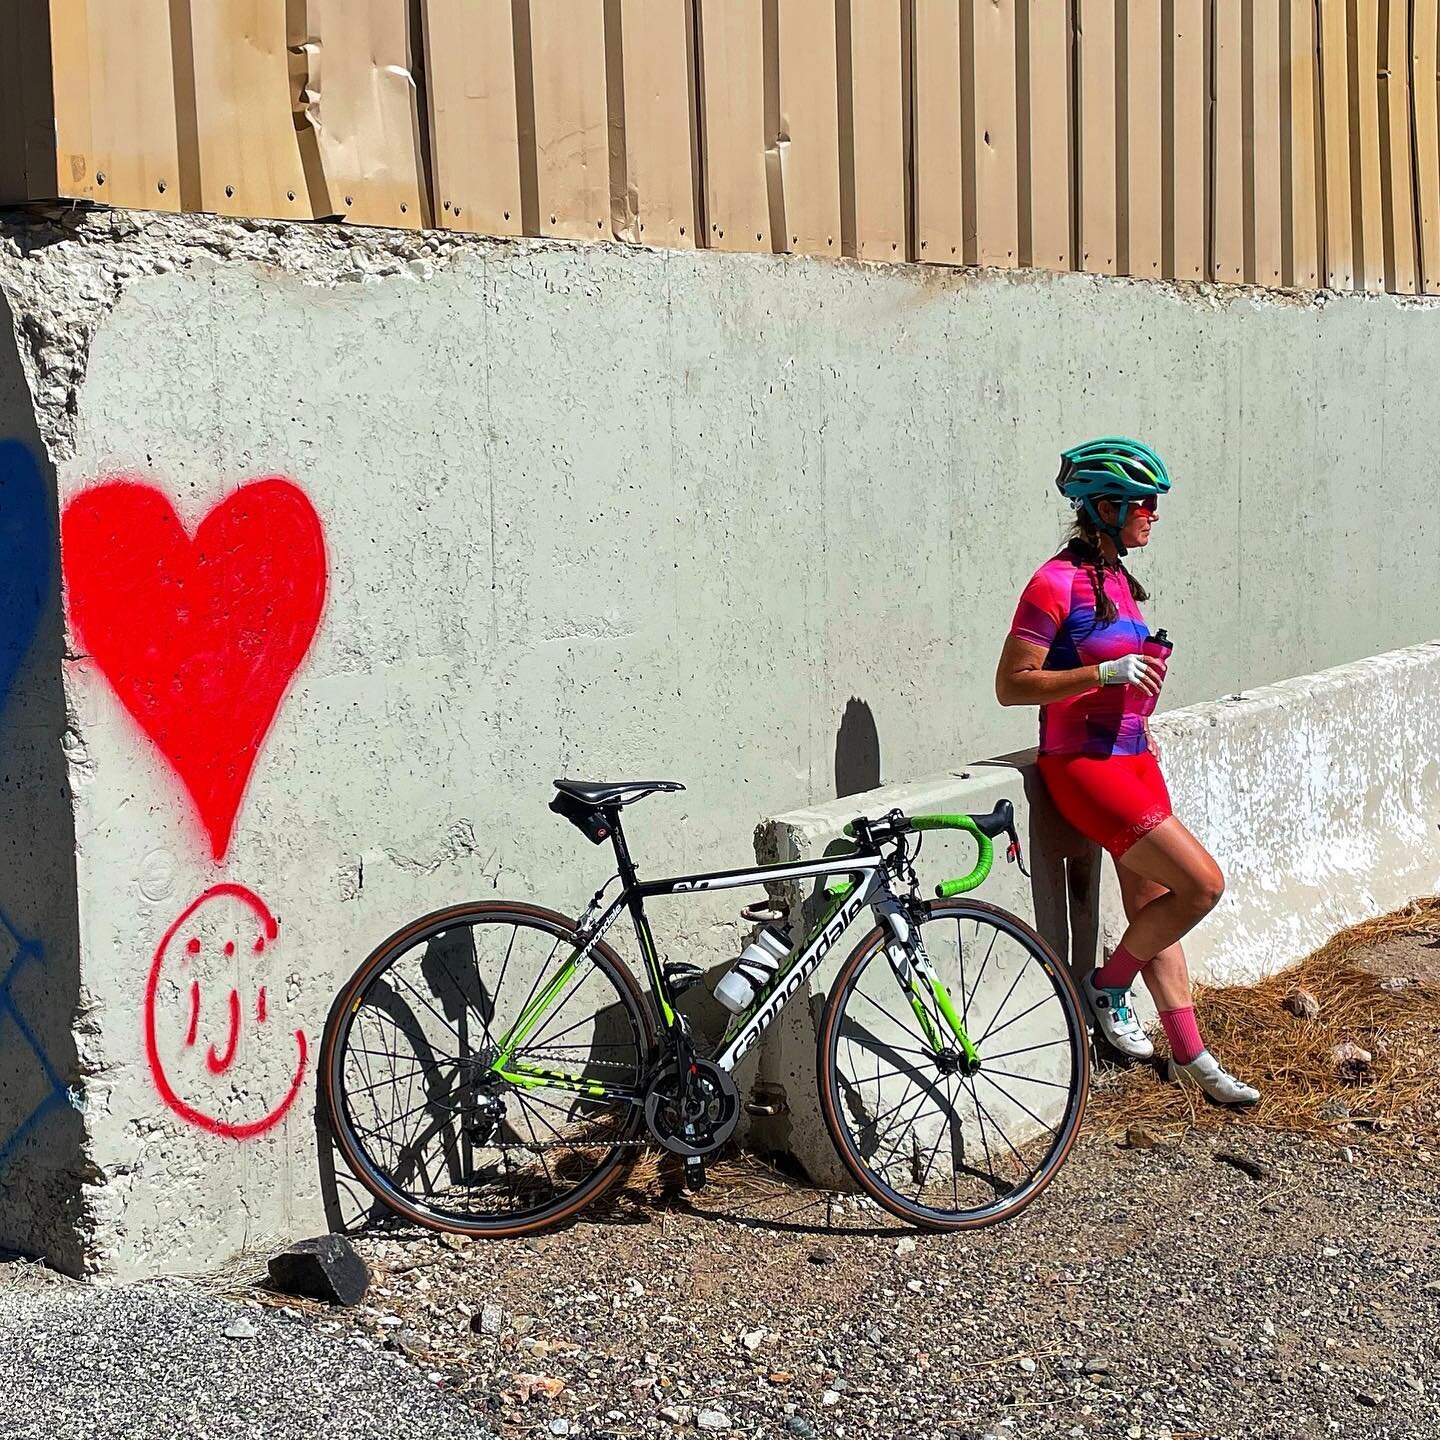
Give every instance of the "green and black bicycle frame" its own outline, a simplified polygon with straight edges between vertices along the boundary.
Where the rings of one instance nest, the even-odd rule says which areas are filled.
[[[978,845],[977,863],[968,875],[936,888],[941,898],[974,889],[986,879],[993,865],[992,837],[1008,831],[1012,860],[1020,855],[1011,806],[1006,800],[990,816],[940,815],[905,817],[896,810],[879,822],[859,819],[845,828],[855,842],[854,851],[825,859],[647,881],[638,879],[624,836],[618,807],[555,806],[594,842],[612,841],[622,889],[617,897],[601,911],[602,888],[577,924],[577,945],[533,997],[497,1045],[489,1070],[500,1080],[521,1087],[565,1090],[592,1098],[643,1104],[645,1076],[640,1086],[617,1085],[531,1063],[523,1058],[523,1049],[580,974],[593,949],[626,910],[631,916],[661,1025],[667,1057],[681,1063],[692,1053],[688,1023],[676,1008],[675,988],[658,953],[645,910],[646,899],[815,879],[826,881],[826,906],[817,922],[747,1009],[732,1021],[711,1063],[731,1073],[824,960],[863,908],[870,905],[886,931],[886,957],[937,1060],[970,1073],[980,1061],[959,1011],[923,949],[914,899],[894,893],[889,880],[899,872],[883,848],[912,831],[947,829],[969,833]]]

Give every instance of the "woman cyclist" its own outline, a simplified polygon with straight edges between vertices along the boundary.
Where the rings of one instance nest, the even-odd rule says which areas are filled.
[[[1155,1049],[1131,1009],[1130,992],[1138,974],[1153,995],[1171,1052],[1170,1079],[1196,1086],[1217,1103],[1242,1106],[1259,1100],[1259,1091],[1227,1072],[1205,1047],[1198,1032],[1181,939],[1219,902],[1225,882],[1216,861],[1173,813],[1147,720],[1165,677],[1164,662],[1141,651],[1149,632],[1137,604],[1149,597],[1122,562],[1127,551],[1148,545],[1159,501],[1172,485],[1163,462],[1147,447],[1129,439],[1102,439],[1065,451],[1056,484],[1077,513],[1069,544],[1037,571],[1024,589],[996,674],[996,695],[1002,705],[1040,706],[1039,772],[1059,811],[1074,827],[1113,856],[1129,925],[1116,949],[1082,986],[1097,1024],[1111,1047],[1134,1059],[1148,1059]]]

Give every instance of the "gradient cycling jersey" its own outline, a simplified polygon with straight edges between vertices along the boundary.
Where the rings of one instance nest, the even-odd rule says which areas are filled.
[[[1097,623],[1091,568],[1077,563],[1066,550],[1042,565],[1023,590],[1009,633],[1046,651],[1045,670],[1072,670],[1140,651],[1149,632],[1122,572],[1106,568],[1103,587],[1116,606],[1117,618],[1108,624]],[[1102,687],[1040,707],[1040,754],[1045,755],[1137,755],[1148,749],[1145,728],[1146,694],[1134,686]]]

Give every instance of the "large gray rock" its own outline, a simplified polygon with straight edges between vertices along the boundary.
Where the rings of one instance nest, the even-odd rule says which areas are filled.
[[[345,1237],[333,1233],[300,1241],[270,1259],[268,1268],[271,1284],[288,1294],[317,1299],[340,1305],[357,1305],[368,1290],[370,1274],[364,1261]]]

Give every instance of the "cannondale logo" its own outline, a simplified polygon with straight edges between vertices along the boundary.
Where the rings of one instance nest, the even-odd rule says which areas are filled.
[[[859,887],[826,926],[806,958],[785,977],[783,984],[772,993],[736,1042],[733,1063],[737,1064],[752,1048],[768,1025],[819,965],[864,905],[864,887]]]

